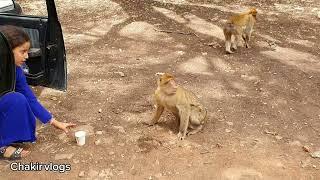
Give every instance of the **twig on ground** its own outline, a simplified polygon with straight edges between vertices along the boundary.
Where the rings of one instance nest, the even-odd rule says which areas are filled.
[[[190,32],[186,32],[176,31],[162,30],[154,28],[155,31],[169,33],[174,33],[186,35],[193,35],[199,38],[199,37],[196,33]]]
[[[185,32],[177,31],[163,30],[154,28],[155,31],[160,32],[169,33],[173,33],[185,35],[192,35],[196,36],[203,45],[210,46],[214,48],[220,47],[218,48],[222,47],[221,45],[216,42],[209,43],[205,43],[201,42],[204,40],[202,39],[201,39],[199,35],[193,32]]]

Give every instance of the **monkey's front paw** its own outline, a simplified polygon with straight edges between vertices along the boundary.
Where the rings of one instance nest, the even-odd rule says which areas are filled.
[[[155,122],[151,121],[144,121],[141,123],[145,124],[143,125],[152,126],[156,124]]]
[[[226,54],[233,54],[235,52],[230,51],[226,51]]]
[[[178,135],[178,140],[184,140],[185,139],[185,135],[183,133],[179,132]]]

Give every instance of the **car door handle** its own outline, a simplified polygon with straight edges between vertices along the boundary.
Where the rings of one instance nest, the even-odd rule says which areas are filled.
[[[54,44],[52,45],[48,45],[46,49],[47,49],[47,54],[49,58],[49,61],[56,61],[57,46],[58,45]]]

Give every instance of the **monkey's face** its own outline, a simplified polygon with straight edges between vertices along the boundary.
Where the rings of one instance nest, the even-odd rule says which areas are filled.
[[[253,17],[256,19],[257,14],[257,10],[255,8],[251,8],[250,11]]]
[[[174,95],[177,91],[178,87],[175,81],[173,80],[175,79],[168,79],[167,81],[161,82],[161,89],[165,94],[170,95]]]

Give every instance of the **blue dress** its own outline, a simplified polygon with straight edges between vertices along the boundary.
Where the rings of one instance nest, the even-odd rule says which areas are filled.
[[[10,92],[0,97],[0,147],[7,146],[15,142],[34,142],[36,139],[35,135],[36,123],[36,117],[43,123],[47,123],[52,117],[52,116],[39,102],[27,83],[26,78],[23,71],[20,67],[16,67],[16,84],[14,92]]]

